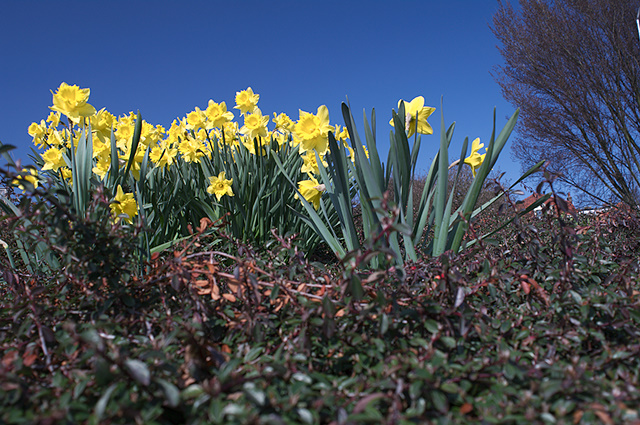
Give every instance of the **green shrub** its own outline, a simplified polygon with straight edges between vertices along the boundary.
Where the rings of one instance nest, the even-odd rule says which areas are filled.
[[[135,257],[138,239],[133,228],[114,224],[93,212],[104,211],[105,196],[98,194],[90,201],[85,221],[37,208],[28,209],[22,217],[40,228],[39,236],[67,267],[49,276],[28,275],[2,266],[9,294],[0,301],[0,421],[4,423],[203,423],[515,423],[633,423],[638,417],[640,311],[638,253],[621,250],[613,223],[557,221],[557,217],[523,218],[504,230],[503,242],[482,241],[459,255],[449,252],[437,258],[423,257],[400,268],[372,270],[359,266],[388,253],[383,235],[349,256],[344,264],[310,264],[294,238],[276,235],[266,251],[234,242],[218,227],[204,220],[189,241],[149,260],[141,270]],[[108,265],[87,249],[91,241],[102,244],[101,255],[114,263]],[[636,230],[637,218],[630,215],[616,221],[627,223],[624,232]]]

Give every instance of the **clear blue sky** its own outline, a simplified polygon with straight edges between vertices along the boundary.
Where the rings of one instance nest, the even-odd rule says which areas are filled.
[[[30,123],[47,117],[52,101],[52,92],[63,82],[92,90],[89,103],[117,115],[139,109],[146,121],[168,127],[174,118],[184,116],[197,106],[204,109],[209,99],[233,106],[235,93],[250,86],[259,94],[262,113],[284,112],[296,120],[300,109],[313,113],[322,103],[328,106],[332,124],[343,124],[340,105],[348,95],[361,130],[362,110],[375,108],[378,118],[378,141],[385,153],[388,148],[388,122],[399,98],[410,100],[419,95],[425,96],[426,105],[438,108],[430,119],[436,135],[424,137],[419,169],[426,170],[437,147],[440,128],[440,101],[443,96],[445,123],[457,122],[451,157],[457,157],[464,136],[488,142],[491,133],[493,109],[497,106],[498,130],[516,109],[506,102],[489,71],[502,61],[489,25],[498,3],[494,0],[350,1],[160,1],[51,1],[3,0],[0,22],[0,141],[18,146],[13,158],[26,158],[32,142],[26,130]],[[497,165],[512,182],[520,175],[520,165],[512,161],[509,143]]]

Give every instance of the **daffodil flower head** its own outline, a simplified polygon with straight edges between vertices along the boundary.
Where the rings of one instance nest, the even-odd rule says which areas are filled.
[[[33,143],[39,148],[41,148],[48,144],[44,141],[44,138],[47,134],[47,127],[45,121],[41,120],[40,124],[33,122],[28,128],[28,134],[33,137]]]
[[[178,146],[179,151],[182,157],[185,162],[190,162],[199,163],[201,159],[206,153],[206,147],[203,141],[189,137],[186,137]]]
[[[230,196],[234,196],[232,188],[233,179],[226,179],[225,171],[220,172],[218,176],[209,177],[210,183],[206,191],[210,194],[215,195],[218,201],[225,195]]]
[[[187,128],[195,131],[201,128],[205,128],[207,118],[205,112],[196,107],[195,110],[187,114],[186,120],[187,124],[186,125]]]
[[[303,160],[303,164],[301,168],[301,172],[307,174],[311,177],[319,172],[319,168],[318,165],[315,151],[308,151],[302,156]],[[322,162],[325,167],[328,167],[328,163],[324,160],[322,156],[320,156]]]
[[[91,105],[87,103],[90,93],[90,88],[81,89],[76,85],[71,86],[63,82],[54,94],[52,90],[54,106],[48,107],[53,111],[66,115],[72,122],[78,124],[82,118],[91,116],[96,113],[96,109]]]
[[[230,121],[234,119],[234,115],[231,111],[227,111],[227,107],[225,101],[218,103],[214,102],[213,100],[209,100],[208,106],[205,111],[205,113],[208,119],[208,127],[213,128],[222,128],[223,124]]]
[[[102,155],[110,156],[111,146],[109,142],[104,139],[97,137],[93,137],[93,157],[96,158]]]
[[[46,121],[50,123],[50,128],[55,128],[59,125],[60,121],[61,115],[59,112],[55,112],[51,111]]]
[[[102,180],[104,179],[108,172],[111,166],[111,157],[109,152],[105,151],[97,157],[96,165],[92,168],[92,172],[98,176]]]
[[[115,197],[110,204],[110,208],[117,222],[123,219],[130,224],[133,222],[133,218],[138,214],[136,201],[135,201],[133,193],[124,193],[121,185],[118,185]]]
[[[69,135],[66,129],[63,129],[62,132],[54,129],[49,129],[47,133],[47,144],[50,146],[64,146],[65,142],[64,138]]]
[[[324,184],[320,184],[313,176],[309,180],[305,180],[298,182],[298,189],[300,193],[308,202],[312,203],[316,210],[320,207],[320,203],[322,194],[325,189]],[[294,199],[299,199],[298,194],[296,194]]]
[[[336,125],[335,127],[335,131],[334,132],[336,140],[342,141],[342,142],[346,144],[346,140],[350,138],[347,127],[341,127],[340,125]]]
[[[69,185],[73,186],[73,175],[72,170],[68,167],[64,167],[60,168],[60,173],[61,171],[62,176],[67,182]]]
[[[42,167],[42,171],[47,170],[57,171],[61,167],[67,166],[63,157],[62,152],[59,148],[55,147],[51,147],[41,155],[44,162],[44,166]]]
[[[416,132],[420,134],[432,134],[433,130],[431,126],[427,121],[427,118],[436,110],[432,107],[424,107],[424,99],[422,96],[418,96],[410,102],[406,102],[402,99],[398,101],[398,110],[404,101],[405,113],[405,130],[407,134],[407,138],[413,136]],[[390,125],[394,126],[393,119],[390,120]]]
[[[26,188],[23,183],[28,182],[34,187],[32,188],[37,188],[39,184],[38,173],[35,168],[30,167],[28,168],[29,174],[25,173],[12,181],[12,184],[16,186],[25,193]]]
[[[236,93],[235,99],[236,103],[235,109],[239,109],[242,115],[253,112],[256,107],[259,100],[259,95],[254,93],[251,87],[249,87],[247,89]]]
[[[112,129],[115,125],[117,121],[115,117],[104,108],[102,108],[94,115],[90,117],[90,122],[92,131],[95,132],[98,137],[105,139],[109,139],[111,134]]]
[[[294,123],[288,115],[284,113],[276,114],[274,111],[274,118],[271,120],[274,122],[276,130],[287,131],[292,132],[294,125]]]
[[[47,127],[45,121],[41,120],[40,124],[33,122],[28,128],[28,134],[33,137],[35,138],[39,138],[45,135],[47,131]]]
[[[329,131],[334,131],[334,127],[329,124],[329,113],[326,105],[321,105],[317,110],[317,114],[313,114],[300,110],[299,113],[299,119],[294,127],[294,134],[296,139],[300,144],[300,149],[301,153],[308,151],[315,150],[322,156],[328,151],[328,135]]]
[[[477,169],[481,166],[485,158],[486,154],[486,149],[484,154],[479,154],[479,150],[484,147],[484,144],[480,143],[480,138],[477,138],[472,142],[471,153],[466,159],[465,157],[464,163],[470,165],[474,178],[476,175]]]
[[[266,126],[269,120],[269,116],[263,116],[259,108],[255,108],[253,112],[244,116],[244,125],[240,128],[239,132],[247,137],[247,143],[253,144],[254,139],[258,137],[265,139],[267,135],[267,128]]]
[[[156,167],[168,168],[176,162],[176,158],[178,153],[178,149],[171,147],[173,146],[165,141],[153,147],[150,152],[149,157]]]

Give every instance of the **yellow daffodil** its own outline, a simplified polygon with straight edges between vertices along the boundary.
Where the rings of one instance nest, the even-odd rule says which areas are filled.
[[[133,193],[124,193],[121,185],[118,185],[116,194],[113,201],[109,205],[117,223],[121,219],[123,219],[130,224],[133,222],[133,218],[138,214],[136,201],[135,201]],[[121,216],[127,216],[125,218]]]
[[[234,115],[231,111],[227,111],[227,107],[225,101],[218,103],[214,102],[213,100],[209,100],[208,106],[205,111],[205,113],[208,119],[207,127],[210,129],[213,128],[222,128],[223,124],[230,121],[234,119]]]
[[[61,167],[67,166],[63,156],[61,150],[55,147],[51,147],[41,155],[44,161],[44,166],[42,167],[42,171],[47,170],[57,171]]]
[[[294,127],[294,134],[300,145],[300,149],[301,153],[312,150],[316,150],[320,155],[324,155],[328,149],[328,132],[334,130],[334,127],[329,124],[329,114],[328,109],[324,104],[317,109],[317,114],[313,114],[300,110],[299,112],[300,116],[298,121]]]
[[[265,139],[267,135],[267,130],[266,126],[269,120],[269,116],[263,116],[259,108],[255,108],[253,112],[244,116],[244,125],[239,129],[240,133],[246,136],[248,140],[247,141],[248,143],[253,144],[254,139],[258,137]]]
[[[72,170],[68,167],[63,167],[59,169],[61,173],[63,178],[67,181],[69,185],[73,186],[73,175]]]
[[[47,127],[45,122],[42,119],[40,124],[33,122],[28,128],[28,134],[33,137],[33,143],[39,148],[45,147],[46,143],[44,139],[47,133]]]
[[[50,113],[46,121],[50,123],[50,124],[49,128],[55,128],[59,125],[61,116],[62,115],[58,112],[50,112]]]
[[[97,158],[96,165],[92,168],[92,172],[98,176],[103,180],[108,172],[110,168],[111,164],[111,157],[110,152],[104,151],[95,158]]]
[[[62,131],[63,132],[53,129],[49,129],[47,133],[47,145],[52,146],[65,146],[65,138],[69,135],[66,129]]]
[[[178,151],[178,149],[171,147],[171,145],[165,142],[160,144],[153,147],[150,152],[149,157],[156,167],[161,167],[168,168],[175,163]]]
[[[156,144],[161,139],[164,134],[164,128],[161,126],[155,126],[143,120],[141,127],[140,144],[144,146],[145,148]]]
[[[236,103],[235,109],[239,109],[242,115],[253,112],[256,107],[259,100],[259,95],[254,93],[251,87],[248,87],[247,89],[236,93],[235,101]]]
[[[133,136],[135,128],[135,123],[125,117],[122,117],[117,120],[115,135],[117,147],[122,150],[127,150],[127,146],[131,143]]]
[[[33,188],[37,188],[39,183],[38,174],[37,170],[33,168],[28,168],[29,174],[23,174],[18,178],[13,180],[12,183],[24,192],[26,187],[22,184],[26,181],[32,184]]]
[[[337,125],[336,124],[334,133],[336,140],[341,141],[344,143],[348,139],[350,138],[349,135],[348,131],[346,127],[341,128],[341,126]]]
[[[195,110],[187,114],[186,119],[186,128],[193,130],[197,130],[201,128],[205,128],[207,119],[206,114],[197,107],[196,106]]]
[[[65,115],[72,121],[77,124],[80,122],[81,117],[90,117],[96,113],[96,109],[91,105],[87,103],[90,93],[90,88],[81,89],[76,85],[70,86],[64,82],[63,82],[54,94],[52,91],[54,106],[48,108],[54,111],[59,112]]]
[[[314,151],[308,151],[302,157],[304,162],[301,168],[301,172],[306,173],[310,176],[319,172],[316,156]],[[321,155],[322,162],[325,167],[327,167],[328,163],[322,159]]]
[[[486,149],[484,154],[479,154],[479,150],[485,146],[480,143],[480,138],[477,138],[472,142],[471,153],[466,159],[465,157],[464,163],[470,165],[472,170],[473,175],[475,178],[477,169],[481,166],[485,158],[486,154]]]
[[[47,128],[46,123],[42,119],[40,123],[40,124],[33,122],[28,128],[28,134],[33,137],[35,138],[39,138],[45,135],[47,130]]]
[[[172,145],[170,144],[178,143],[185,138],[186,127],[179,119],[174,119],[168,131],[166,140],[164,141],[168,144]]]
[[[309,180],[305,180],[298,182],[298,189],[300,193],[308,202],[312,203],[316,211],[320,206],[320,204],[322,193],[325,189],[324,185],[319,183],[313,176]],[[294,198],[299,199],[298,194],[296,194]]]
[[[92,138],[93,144],[92,142],[93,148],[93,157],[96,158],[103,155],[110,156],[111,148],[110,142],[104,139],[97,137]]]
[[[232,146],[237,146],[239,142],[238,134],[239,130],[237,122],[230,122],[224,123],[223,127],[224,141],[227,145]]]
[[[202,141],[188,137],[181,142],[178,146],[179,151],[183,159],[187,162],[192,162],[199,163],[201,158],[206,155],[206,147]]]
[[[104,108],[102,108],[94,115],[90,117],[90,122],[92,131],[103,141],[109,141],[110,139],[112,129],[116,122],[116,118]]]
[[[436,109],[432,107],[424,107],[424,99],[422,96],[418,96],[410,102],[404,102],[405,106],[405,115],[406,113],[405,121],[407,136],[410,137],[416,133],[416,131],[421,134],[432,134],[433,130],[431,126],[427,121],[427,119]],[[403,101],[402,99],[398,101],[398,107],[399,109]],[[390,120],[390,125],[394,126],[393,119]]]
[[[287,131],[289,132],[293,131],[294,123],[289,116],[284,113],[277,115],[274,112],[274,117],[272,120],[275,125],[275,130]]]
[[[231,186],[233,182],[233,179],[225,179],[225,172],[220,172],[218,176],[209,177],[210,183],[206,191],[210,194],[215,195],[218,201],[225,195],[230,196],[234,196]]]

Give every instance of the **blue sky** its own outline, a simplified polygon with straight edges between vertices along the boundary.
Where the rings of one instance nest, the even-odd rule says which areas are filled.
[[[451,157],[457,157],[464,136],[488,142],[491,133],[493,110],[496,106],[498,130],[516,109],[502,98],[501,90],[489,72],[502,61],[489,25],[499,2],[491,0],[353,1],[177,1],[51,1],[5,0],[0,20],[0,142],[17,146],[13,157],[27,159],[32,141],[26,130],[30,123],[47,117],[52,101],[52,92],[63,82],[91,89],[90,103],[98,109],[105,107],[116,116],[139,109],[146,121],[168,127],[175,117],[183,117],[197,106],[204,109],[209,99],[233,106],[235,93],[250,86],[261,97],[258,105],[264,113],[283,112],[297,120],[299,109],[314,113],[319,105],[328,105],[332,124],[343,124],[340,104],[348,96],[357,122],[362,122],[362,111],[376,108],[379,145],[385,153],[388,148],[388,121],[400,98],[410,100],[421,94],[428,105],[438,108],[430,120],[436,135],[424,136],[418,169],[426,170],[437,148],[440,128],[440,101],[443,96],[445,123],[457,122]],[[513,182],[520,174],[520,166],[512,160],[508,143],[497,166]]]

